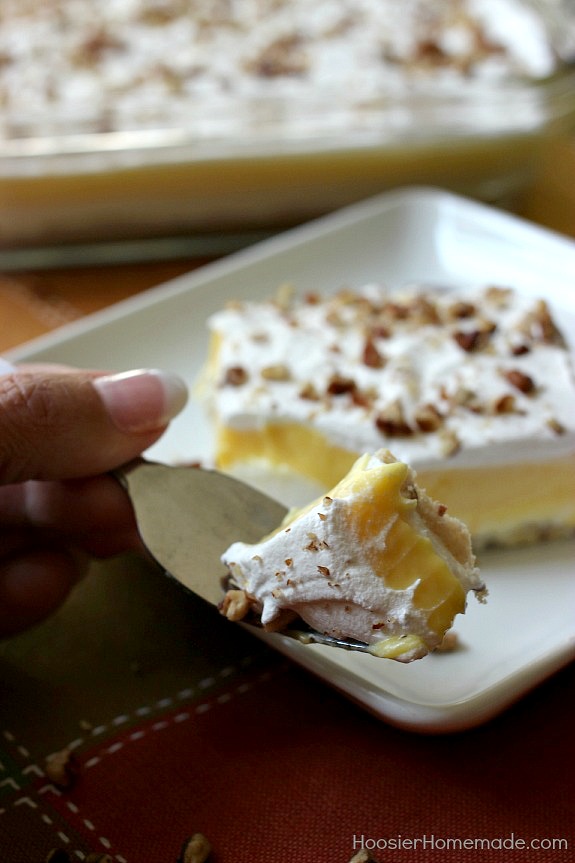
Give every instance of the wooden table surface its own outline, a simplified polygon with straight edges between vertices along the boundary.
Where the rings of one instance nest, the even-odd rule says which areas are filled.
[[[33,268],[2,273],[0,265],[0,351],[5,351],[71,321],[196,268],[207,262],[205,256],[166,261],[58,268]],[[575,238],[575,141],[560,141],[551,146],[542,161],[538,175],[532,187],[526,193],[518,209],[519,215],[544,226]]]

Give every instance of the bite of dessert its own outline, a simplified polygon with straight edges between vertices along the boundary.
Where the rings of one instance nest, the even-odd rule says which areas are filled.
[[[221,558],[229,569],[231,585],[221,605],[221,612],[231,620],[257,619],[268,632],[300,627],[302,621],[317,632],[342,639],[353,639],[366,644],[373,655],[405,662],[421,658],[439,646],[457,615],[465,611],[468,591],[474,591],[481,601],[487,593],[477,568],[468,528],[417,486],[414,472],[386,450],[360,457],[347,475],[328,493],[302,509],[291,511],[277,530],[254,545],[236,541]]]

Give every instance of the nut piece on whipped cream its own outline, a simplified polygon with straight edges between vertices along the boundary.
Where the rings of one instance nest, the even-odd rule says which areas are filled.
[[[348,474],[326,495],[300,510],[291,511],[277,530],[254,545],[238,542],[231,545],[221,558],[229,570],[233,589],[220,605],[223,614],[237,620],[239,607],[245,615],[256,614],[265,630],[281,630],[299,618],[313,629],[327,635],[365,642],[373,655],[405,662],[421,658],[439,646],[457,614],[465,612],[468,591],[473,590],[481,601],[487,594],[478,570],[467,527],[417,487],[414,471],[385,450],[359,457]],[[245,599],[238,602],[238,591]]]

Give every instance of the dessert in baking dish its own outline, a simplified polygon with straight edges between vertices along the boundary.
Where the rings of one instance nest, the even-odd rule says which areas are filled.
[[[282,629],[299,617],[317,631],[327,635],[367,643],[373,655],[404,661],[420,658],[441,644],[456,615],[465,611],[467,592],[474,589],[482,599],[485,590],[475,565],[469,532],[462,523],[447,514],[446,509],[418,489],[413,471],[384,450],[376,454],[360,456],[349,473],[329,493],[303,509],[290,513],[275,532],[254,545],[236,542],[223,555],[234,585],[221,605],[224,615],[236,620],[255,612],[265,629]]]
[[[301,0],[109,0],[105,4],[96,0],[2,0],[0,7],[0,139],[91,132],[113,132],[138,129],[191,129],[200,137],[258,135],[262,110],[249,117],[240,101],[280,98],[283,104],[277,109],[289,132],[308,133],[315,114],[326,112],[321,98],[336,93],[344,129],[357,124],[371,100],[400,95],[425,82],[450,94],[494,81],[537,80],[553,73],[560,61],[545,17],[522,0],[416,0],[405,1],[398,16],[396,0],[329,0],[318,5]]]
[[[360,454],[386,447],[417,470],[419,485],[468,525],[477,548],[491,544],[510,545],[570,534],[575,526],[575,388],[571,356],[545,302],[504,288],[489,287],[472,291],[418,290],[391,293],[376,284],[344,291],[331,296],[299,298],[285,291],[269,302],[233,303],[210,318],[212,344],[202,389],[215,424],[217,464],[227,471],[252,461],[296,472],[317,481],[322,490],[338,482]]]
[[[115,0],[1,0],[0,13],[0,247],[141,237],[186,237],[190,231],[217,231],[222,244],[227,231],[286,227],[390,188],[411,184],[437,186],[483,199],[509,201],[531,181],[543,143],[569,129],[573,114],[572,40],[566,4],[528,0],[403,0],[400,14],[395,0]],[[237,245],[233,235],[224,247]]]

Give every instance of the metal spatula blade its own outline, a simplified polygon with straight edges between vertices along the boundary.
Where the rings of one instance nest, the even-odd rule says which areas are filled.
[[[112,472],[131,498],[142,540],[153,557],[167,572],[189,590],[216,607],[224,597],[222,580],[228,572],[219,558],[234,541],[254,543],[278,527],[288,511],[286,507],[249,485],[217,471],[193,467],[173,467],[140,458]],[[320,643],[349,650],[369,651],[369,647],[361,642],[331,637],[315,631],[290,629],[281,633],[304,643]]]
[[[174,467],[140,459],[113,471],[131,498],[142,540],[156,561],[171,575],[188,589],[215,606],[224,598],[221,580],[226,571],[220,560],[221,556],[234,541],[256,542],[279,525],[287,511],[284,506],[250,486],[218,471],[192,467]]]

